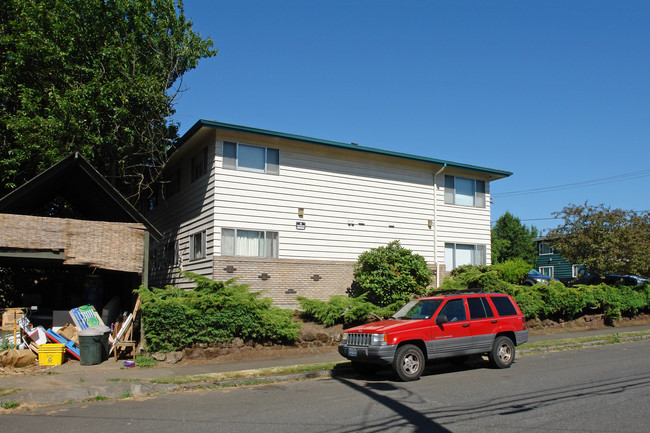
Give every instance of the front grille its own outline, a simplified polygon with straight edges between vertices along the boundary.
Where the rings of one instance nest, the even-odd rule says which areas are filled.
[[[362,333],[356,334],[348,334],[348,345],[355,346],[369,346],[372,338],[372,334],[366,333]]]

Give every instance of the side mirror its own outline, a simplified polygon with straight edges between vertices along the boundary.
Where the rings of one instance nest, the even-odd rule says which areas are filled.
[[[447,316],[445,315],[441,315],[437,316],[435,323],[438,325],[441,325],[448,322]]]

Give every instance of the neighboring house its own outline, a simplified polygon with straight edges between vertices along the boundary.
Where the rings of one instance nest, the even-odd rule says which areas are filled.
[[[200,119],[181,139],[165,168],[166,183],[152,204],[148,217],[163,234],[164,240],[152,249],[151,284],[159,287],[169,283],[187,289],[192,282],[181,277],[177,271],[190,271],[218,280],[240,277],[239,282],[250,284],[253,290],[262,290],[280,306],[296,306],[295,296],[326,299],[335,294],[345,294],[352,281],[353,266],[361,253],[397,239],[406,247],[423,256],[436,274],[436,284],[454,267],[464,264],[490,264],[490,182],[509,176],[510,172],[343,143]]]
[[[580,264],[572,264],[560,256],[547,242],[547,238],[537,238],[533,240],[538,244],[538,254],[537,261],[538,271],[544,275],[555,278],[563,282],[567,282],[576,278],[579,276],[579,270],[585,267]]]
[[[20,299],[14,301],[16,307],[35,307],[30,316],[32,322],[48,327],[61,326],[70,321],[68,310],[87,304],[93,304],[99,313],[109,304],[105,316],[108,325],[121,311],[132,310],[134,298],[133,290],[148,282],[149,238],[159,239],[162,235],[78,153],[74,153],[0,199],[0,273],[13,269],[20,280]],[[65,209],[65,218],[59,212],[55,218],[51,213],[53,208]]]

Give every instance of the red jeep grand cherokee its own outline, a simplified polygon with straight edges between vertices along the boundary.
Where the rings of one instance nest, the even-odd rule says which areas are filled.
[[[515,301],[508,295],[492,293],[467,293],[442,296],[434,296],[416,299],[409,302],[389,319],[348,329],[344,334],[339,349],[340,354],[351,361],[354,368],[359,371],[366,371],[374,365],[391,365],[393,370],[401,380],[410,381],[419,379],[428,360],[487,353],[490,363],[499,368],[509,368],[515,357],[515,347],[529,340],[525,319]]]

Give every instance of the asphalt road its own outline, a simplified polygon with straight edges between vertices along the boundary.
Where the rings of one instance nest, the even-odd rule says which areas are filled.
[[[3,433],[18,432],[247,432],[384,432],[388,431],[441,432],[647,432],[650,428],[650,341],[593,347],[585,349],[519,357],[510,369],[502,370],[489,369],[483,361],[471,360],[463,366],[444,364],[428,369],[420,381],[408,383],[395,382],[388,373],[364,379],[347,370],[330,379],[232,389],[210,390],[164,395],[145,400],[117,400],[65,405],[0,416],[0,429]]]

